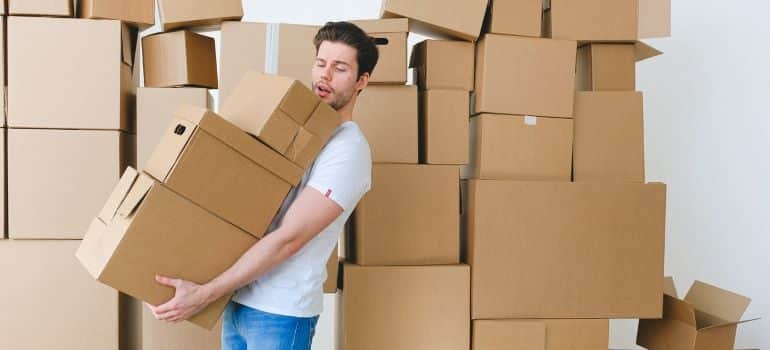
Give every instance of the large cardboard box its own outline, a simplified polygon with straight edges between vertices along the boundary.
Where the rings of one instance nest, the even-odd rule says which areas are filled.
[[[600,181],[645,182],[644,141],[643,98],[642,92],[578,92],[576,96],[575,109],[574,160],[573,177],[574,181]]]
[[[467,164],[469,149],[469,92],[464,90],[428,90],[419,93],[419,159],[421,164],[453,164],[458,165]]]
[[[460,89],[471,92],[474,88],[474,52],[475,48],[473,43],[461,41],[433,40],[428,39],[414,45],[410,61],[410,66],[413,70],[414,83],[418,85],[420,90],[441,89]]]
[[[489,33],[511,35],[535,37],[540,37],[542,29],[542,20],[543,0],[490,0],[487,28]]]
[[[344,268],[343,313],[343,349],[390,350],[394,349],[411,350],[426,349],[467,350],[470,342],[469,301],[469,287],[470,269],[466,265],[406,267],[368,267],[346,264]]]
[[[137,168],[143,169],[152,152],[158,144],[174,118],[174,114],[179,106],[185,105],[204,108],[208,106],[208,93],[206,88],[138,88],[137,94]]]
[[[301,181],[303,170],[226,120],[207,109],[184,106],[175,111],[175,117],[147,163],[144,171],[160,181],[168,188],[258,238],[263,237],[290,189]]]
[[[643,43],[639,42],[635,44],[590,44],[581,46],[578,50],[576,72],[576,90],[581,91],[635,91],[636,62],[662,54],[661,52]]]
[[[553,38],[595,42],[610,41],[632,42],[639,39],[671,36],[671,0],[586,0],[578,2],[567,0],[550,0],[545,3],[549,5],[544,14],[548,25],[545,29],[546,34]]]
[[[8,0],[8,14],[14,16],[42,16],[65,17],[73,17],[73,0]]]
[[[472,350],[494,350],[498,349],[521,350],[602,350],[608,348],[609,330],[609,321],[605,319],[519,319],[515,320],[479,320],[473,321],[472,330],[473,335]]]
[[[468,261],[472,268],[472,319],[531,318],[656,318],[661,316],[665,218],[665,184],[526,182],[482,180],[469,180],[467,195],[467,217]]]
[[[416,86],[386,86],[369,86],[359,95],[354,112],[354,120],[359,126],[366,137],[371,149],[372,161],[376,163],[395,163],[418,164],[418,92]]]
[[[153,25],[155,21],[155,0],[134,0],[130,1],[120,0],[78,0],[77,12],[79,18],[104,19],[111,19],[120,20],[144,27]]]
[[[459,170],[457,166],[380,164],[374,164],[372,168],[372,188],[362,199],[353,215],[354,235],[353,249],[346,252],[350,261],[362,265],[426,265],[455,264],[459,263],[460,246],[459,227]]]
[[[405,84],[407,80],[407,40],[409,29],[409,24],[408,19],[402,18],[396,18],[392,19],[368,20],[353,21],[353,23],[360,27],[375,40],[379,53],[379,59],[370,79],[369,82],[373,84]]]
[[[8,232],[10,237],[16,239],[79,239],[83,237],[93,216],[99,209],[104,200],[120,177],[121,173],[126,166],[134,163],[133,154],[134,137],[117,131],[10,129],[8,133]]]
[[[241,255],[257,242],[257,238],[243,231],[187,200],[143,173],[139,174],[132,168],[128,168],[90,227],[77,252],[77,257],[88,272],[99,281],[133,297],[157,306],[170,300],[174,295],[174,288],[161,285],[155,281],[155,276],[160,275],[180,278],[197,283],[206,283],[223,272],[239,259]],[[210,330],[220,317],[230,297],[226,296],[214,302],[188,321]]]
[[[215,25],[227,20],[240,20],[243,16],[242,0],[220,0],[216,1],[204,0],[158,0],[158,5],[161,23],[161,27],[163,31],[169,31],[176,28]]]
[[[93,281],[78,264],[74,254],[80,242],[74,241],[0,241],[0,266],[4,266],[3,272],[2,295],[0,299],[0,327],[2,334],[0,338],[0,349],[96,349],[119,350],[119,298],[118,293]]]
[[[144,73],[144,86],[149,87],[165,87],[194,86],[205,87],[214,89],[218,88],[216,53],[214,39],[209,37],[186,30],[155,34],[142,38]]]
[[[757,320],[753,319],[741,320],[751,300],[746,297],[700,281],[695,281],[683,299],[678,298],[672,279],[668,278],[665,282],[667,286],[662,305],[663,309],[663,319],[640,319],[636,343],[650,350],[667,350],[671,349],[696,350],[728,350],[734,348],[737,328],[739,324]]]
[[[133,132],[134,128],[133,117],[134,90],[132,78],[133,53],[131,32],[127,26],[113,20],[64,19],[27,17],[9,17],[8,22],[8,93],[8,127],[117,130]]]
[[[480,179],[520,180],[571,181],[573,150],[573,120],[561,118],[545,118],[504,115],[482,114],[470,119],[470,157],[469,164],[463,168],[462,177]]]
[[[410,31],[417,33],[441,37],[450,37],[470,41],[474,41],[479,37],[486,12],[488,0],[425,0],[417,2],[409,0],[383,0],[381,10],[381,18],[405,17],[410,19]]]
[[[476,55],[475,97],[474,113],[491,113],[559,117],[572,117],[575,82],[575,61],[577,45],[575,41],[520,37],[487,34],[479,41]]]

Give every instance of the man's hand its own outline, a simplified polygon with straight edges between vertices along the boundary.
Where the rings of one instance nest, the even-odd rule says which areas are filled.
[[[175,296],[169,301],[164,304],[154,307],[148,304],[148,306],[156,319],[176,323],[189,319],[206,307],[211,301],[209,298],[210,294],[205,287],[192,282],[180,279],[175,279],[162,276],[156,276],[156,281],[161,284],[175,288]]]

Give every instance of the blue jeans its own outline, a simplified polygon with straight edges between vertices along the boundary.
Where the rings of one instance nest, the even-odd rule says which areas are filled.
[[[304,318],[295,317],[273,314],[254,309],[231,301],[227,306],[223,314],[222,345],[222,350],[310,350],[316,326],[319,316]]]

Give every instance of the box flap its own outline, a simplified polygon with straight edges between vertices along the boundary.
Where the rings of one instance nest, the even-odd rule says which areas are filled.
[[[117,213],[123,217],[127,218],[132,215],[155,184],[156,180],[144,173],[141,173],[136,180],[134,185],[126,196],[123,202],[119,207]]]
[[[134,63],[134,54],[136,46],[137,37],[137,33],[135,29],[124,23],[121,23],[121,47],[122,61],[126,64],[133,67]]]
[[[723,327],[739,325],[740,324],[756,321],[762,319],[759,317],[755,318],[740,321],[723,323],[724,324],[719,324],[701,328],[697,331],[702,332],[709,331],[709,330]]]
[[[175,166],[184,149],[197,129],[196,120],[189,120],[194,114],[187,112],[194,107],[181,107],[183,112],[180,114],[188,117],[179,118],[180,113],[175,113],[175,118],[154,149],[145,166],[144,171],[161,181],[165,181]]]
[[[664,278],[664,294],[676,298],[678,298],[677,290],[676,289],[673,278],[669,276]]]
[[[668,295],[664,295],[663,304],[663,319],[677,320],[693,327],[696,327],[695,309],[689,303],[674,297]]]
[[[307,120],[321,101],[319,97],[298,80],[294,80],[288,90],[285,94],[279,106],[280,110],[290,117],[300,126],[304,125],[307,121]]]
[[[638,27],[638,34],[639,38],[648,38],[671,37],[671,0],[638,0]]]
[[[92,277],[98,279],[107,262],[109,255],[104,255],[102,247],[102,242],[107,230],[107,225],[98,218],[94,218],[91,223],[75,254],[77,258]]]
[[[635,57],[637,62],[661,55],[662,52],[643,42],[637,41],[635,44]]]
[[[386,19],[358,20],[350,21],[369,34],[376,33],[386,33],[409,32],[409,20],[406,18],[390,18]]]
[[[98,215],[98,218],[105,223],[109,223],[117,212],[118,208],[130,190],[138,176],[138,172],[132,167],[128,166],[119,180],[119,181],[108,198],[102,210]]]
[[[686,296],[684,300],[690,303],[696,310],[696,315],[698,328],[702,328],[730,322],[739,322],[743,314],[748,307],[751,301],[749,298],[700,281],[695,281]]]

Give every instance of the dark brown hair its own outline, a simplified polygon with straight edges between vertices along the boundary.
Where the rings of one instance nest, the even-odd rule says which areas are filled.
[[[363,74],[368,73],[371,75],[377,63],[379,56],[379,52],[374,39],[366,34],[361,28],[349,22],[340,21],[342,22],[328,22],[319,30],[314,38],[314,43],[317,53],[322,42],[326,41],[343,43],[357,50],[357,58],[358,68],[357,77],[360,78]]]

